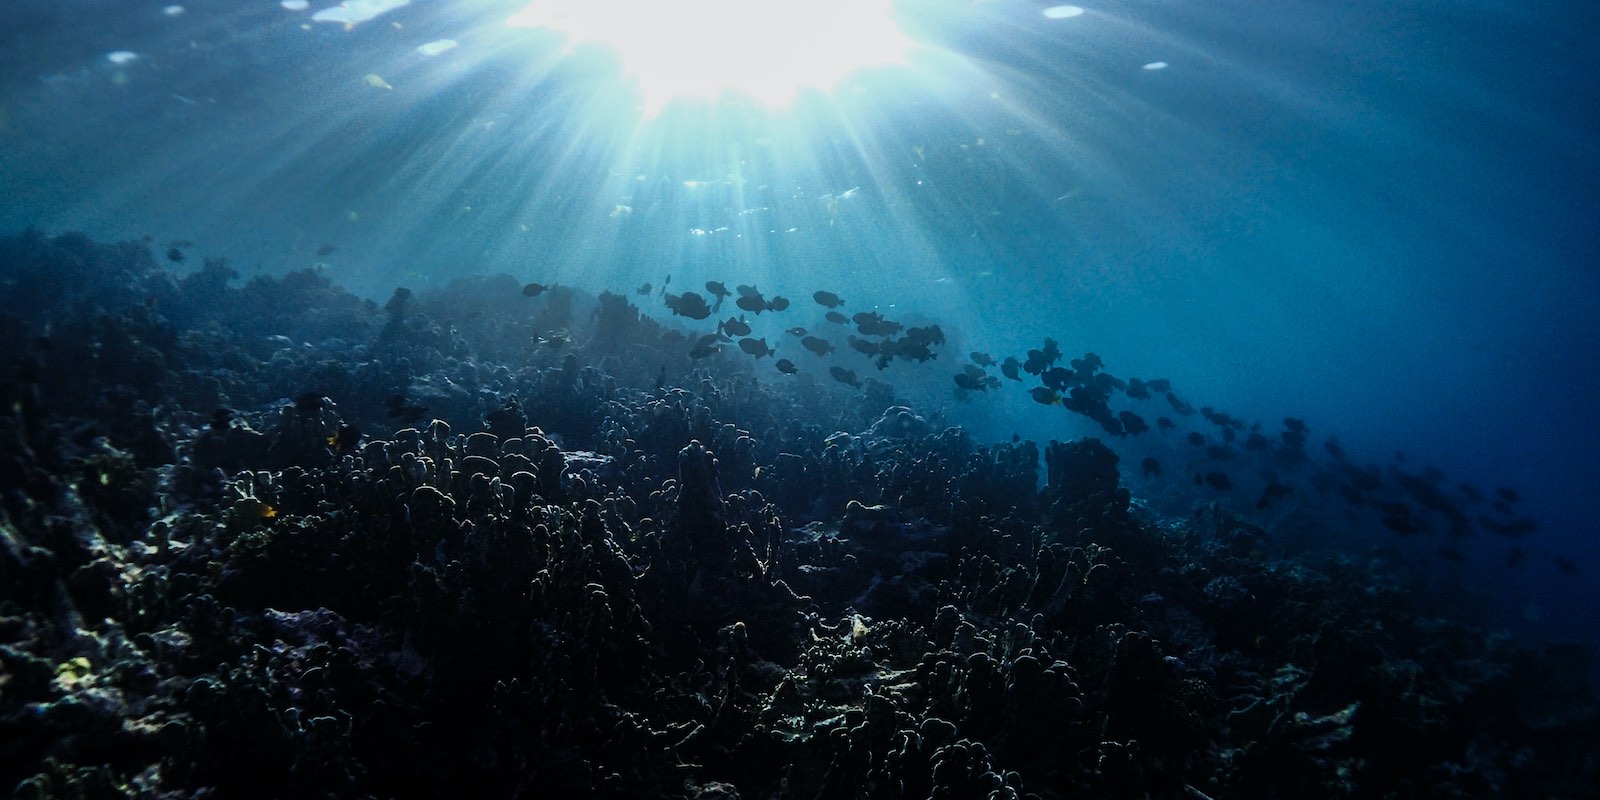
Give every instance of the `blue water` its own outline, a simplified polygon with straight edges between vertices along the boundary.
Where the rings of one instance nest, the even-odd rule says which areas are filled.
[[[123,3],[9,0],[0,10],[0,229],[81,230],[102,239],[186,240],[252,274],[321,265],[344,286],[381,299],[398,284],[421,290],[464,274],[509,271],[524,279],[622,291],[672,275],[672,290],[744,282],[803,301],[815,288],[838,291],[856,308],[944,325],[956,359],[969,349],[1017,355],[1052,335],[1070,357],[1092,349],[1120,376],[1169,377],[1187,400],[1272,425],[1288,414],[1308,420],[1315,445],[1331,432],[1357,461],[1437,466],[1453,480],[1515,487],[1544,530],[1521,543],[1533,557],[1514,570],[1503,565],[1507,541],[1484,536],[1461,544],[1471,559],[1447,576],[1484,594],[1499,623],[1531,635],[1600,637],[1583,612],[1600,600],[1587,587],[1600,565],[1589,503],[1600,482],[1600,233],[1600,53],[1591,44],[1600,19],[1595,3],[1118,3],[1051,20],[1033,2],[902,2],[899,19],[925,47],[912,66],[868,69],[834,95],[806,95],[790,110],[682,104],[647,119],[616,82],[614,58],[588,48],[565,58],[552,35],[503,28],[513,4],[418,2],[348,30],[268,2]],[[1093,433],[1093,425],[1033,403],[1020,390],[956,399],[945,364],[896,375],[898,389],[987,437],[1063,438]],[[781,325],[821,325],[820,310],[804,301]],[[460,47],[429,58],[414,48],[448,36]],[[1581,570],[1572,576],[1552,566],[1559,554]]]

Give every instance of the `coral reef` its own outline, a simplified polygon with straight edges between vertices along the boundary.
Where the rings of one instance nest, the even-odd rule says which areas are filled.
[[[1586,650],[1528,646],[1446,617],[1400,576],[1359,555],[1302,555],[1275,548],[1267,530],[1222,513],[1177,520],[1138,514],[1111,449],[1093,438],[1044,446],[1025,441],[985,444],[895,401],[889,389],[758,381],[741,360],[688,358],[683,335],[607,293],[590,316],[578,291],[552,286],[532,313],[510,277],[477,279],[381,305],[351,296],[314,271],[236,283],[220,260],[181,278],[164,271],[143,248],[29,234],[0,241],[0,331],[19,346],[0,364],[0,384],[14,389],[0,431],[0,785],[17,797],[634,797],[697,798],[1593,797],[1600,779],[1600,709],[1585,682]]]

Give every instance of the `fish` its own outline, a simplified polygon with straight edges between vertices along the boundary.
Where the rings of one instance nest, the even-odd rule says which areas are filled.
[[[754,285],[736,285],[736,292],[742,297],[762,297],[759,291]]]
[[[720,309],[724,299],[732,295],[723,283],[718,281],[706,281],[705,286],[708,293],[715,298],[715,302],[713,306],[713,311]]]
[[[790,375],[794,374],[798,371],[796,365],[788,359],[778,359],[775,364],[776,369],[781,373]]]
[[[739,341],[739,346],[742,351],[759,359],[763,357],[774,355],[775,351],[770,348],[765,339],[744,338]]]
[[[546,291],[548,287],[545,285],[537,283],[528,283],[522,287],[522,295],[529,297],[537,297]]]
[[[1145,477],[1160,476],[1162,468],[1159,460],[1153,457],[1145,457],[1141,463],[1141,468]]]
[[[850,318],[856,325],[858,331],[863,335],[876,336],[892,336],[900,332],[903,328],[902,324],[887,320],[876,312],[859,312]]]
[[[336,249],[334,245],[328,244],[323,244],[317,249],[316,254],[319,256],[327,256],[332,254]]]
[[[1286,498],[1294,491],[1292,486],[1275,481],[1269,481],[1255,504],[1258,510],[1264,510],[1274,501]]]
[[[1041,404],[1048,405],[1062,405],[1062,398],[1061,393],[1048,387],[1039,386],[1030,389],[1030,394],[1035,401]]]
[[[1219,491],[1230,491],[1233,485],[1230,477],[1226,473],[1218,472],[1206,472],[1203,477],[1206,484]]]
[[[694,320],[705,320],[713,313],[710,307],[702,296],[692,291],[687,291],[679,295],[665,294],[667,306],[674,314],[684,316]]]
[[[664,279],[661,286],[660,293],[662,297],[665,297],[667,293],[667,287],[670,283],[671,275],[667,274]]]
[[[961,373],[955,373],[953,377],[956,384],[960,389],[971,391],[982,391],[986,388],[980,381],[976,380],[968,373],[963,372]]]
[[[648,296],[651,292],[653,288],[651,282],[644,282],[636,291],[636,295],[643,296]]]
[[[831,309],[841,306],[844,302],[842,298],[833,292],[819,290],[813,293],[813,298],[818,304]]]
[[[807,330],[803,327],[796,326],[790,328],[785,331],[788,335],[799,337],[803,337],[807,335]]]
[[[1126,393],[1131,399],[1148,399],[1151,395],[1148,387],[1140,378],[1129,378]]]
[[[388,397],[386,401],[386,414],[391,419],[411,421],[427,417],[431,411],[428,407],[415,403],[409,403],[403,395],[395,394]]]
[[[177,247],[172,247],[167,250],[166,257],[170,262],[179,263],[185,260],[185,254]]]
[[[1007,356],[1000,366],[1001,371],[1008,379],[1016,381],[1021,381],[1019,370],[1022,365],[1015,357]]]
[[[807,336],[802,339],[802,346],[808,350],[819,356],[825,356],[834,351],[834,347],[827,341],[815,336]]]
[[[1170,418],[1163,416],[1157,417],[1157,427],[1163,431],[1171,430],[1175,429],[1176,425]]]
[[[835,311],[830,311],[825,314],[825,318],[828,322],[841,325],[846,324],[849,322],[848,318],[842,313]]]
[[[768,311],[780,312],[786,310],[790,304],[789,300],[780,296],[775,296],[767,302],[766,307]]]
[[[1204,447],[1206,444],[1206,439],[1203,433],[1196,432],[1190,432],[1186,438],[1191,445],[1198,447]]]
[[[875,356],[880,353],[880,344],[861,339],[853,335],[848,335],[847,340],[848,346],[854,350],[868,356]]]
[[[764,299],[758,294],[753,296],[749,295],[741,296],[736,302],[736,306],[742,310],[758,315],[767,309],[767,305]]]
[[[1070,388],[1074,380],[1073,373],[1065,368],[1057,367],[1051,367],[1042,371],[1039,375],[1041,383],[1050,388],[1064,391]]]
[[[1161,378],[1147,381],[1144,383],[1150,391],[1154,393],[1166,393],[1171,391],[1171,383],[1169,379]]]
[[[735,318],[730,316],[727,320],[719,323],[718,330],[729,336],[740,337],[749,335],[752,330],[748,323],[741,318]]]
[[[1125,435],[1138,435],[1149,431],[1149,426],[1143,418],[1132,412],[1123,410],[1118,413],[1118,418]]]
[[[855,388],[861,388],[862,384],[854,371],[837,366],[832,366],[829,371],[831,376],[839,382],[848,384]]]
[[[700,337],[689,350],[688,354],[691,359],[699,360],[714,354],[721,352],[720,342],[724,341],[723,337],[716,333],[711,333]]]
[[[977,351],[973,351],[969,356],[973,363],[985,368],[994,366],[996,363],[992,356],[986,353]]]
[[[333,434],[326,437],[325,443],[335,454],[341,454],[353,451],[358,447],[362,434],[355,426],[348,424],[342,424]]]
[[[559,349],[571,343],[572,338],[567,330],[561,329],[562,330],[549,331],[545,335],[537,337],[537,343],[540,345],[550,349]]]

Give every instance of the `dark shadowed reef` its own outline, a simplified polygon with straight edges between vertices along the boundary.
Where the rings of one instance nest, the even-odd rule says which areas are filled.
[[[310,270],[243,282],[220,260],[177,274],[161,267],[145,246],[30,233],[0,241],[0,384],[8,391],[0,432],[0,785],[20,797],[376,797],[955,798],[1594,797],[1600,780],[1600,711],[1585,681],[1587,652],[1576,645],[1527,646],[1444,614],[1408,572],[1360,554],[1292,551],[1257,524],[1221,509],[1180,519],[1150,514],[1123,486],[1118,456],[1101,441],[982,443],[903,404],[886,383],[756,378],[746,357],[689,358],[692,338],[641,313],[626,296],[540,288],[537,304],[508,276],[465,279],[436,292],[365,302]]]

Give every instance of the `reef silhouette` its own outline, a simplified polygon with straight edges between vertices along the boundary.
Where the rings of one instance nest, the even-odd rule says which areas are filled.
[[[1296,552],[1251,514],[1308,494],[1337,499],[1394,534],[1529,534],[1511,490],[1444,489],[1443,477],[1357,466],[1329,447],[1327,460],[1307,452],[1308,425],[1290,417],[1276,433],[1178,398],[1168,381],[1113,378],[1094,354],[1066,361],[1054,340],[1020,357],[973,352],[954,390],[991,393],[1021,383],[1041,405],[1074,411],[1103,426],[1107,440],[981,442],[898,397],[881,370],[840,365],[848,347],[871,365],[932,365],[947,332],[859,311],[846,347],[802,329],[771,335],[784,360],[738,316],[705,333],[654,320],[627,296],[488,275],[376,302],[355,297],[312,269],[244,281],[220,258],[181,268],[149,247],[30,232],[0,240],[0,382],[10,394],[0,430],[0,785],[19,797],[1175,798],[1592,796],[1600,778],[1600,708],[1586,683],[1583,647],[1522,644],[1450,616],[1397,564],[1362,553]],[[793,313],[787,301],[746,286],[673,294],[630,293],[697,322],[728,298],[749,315]],[[1150,457],[1124,465],[1114,443],[1168,434],[1206,468],[1191,471]],[[1124,471],[1170,483],[1200,513],[1154,514],[1126,487]],[[1205,421],[1191,446],[1178,422],[1123,406],[1147,402]],[[814,302],[842,319],[842,297],[816,288]],[[1239,508],[1218,501],[1251,483]]]

